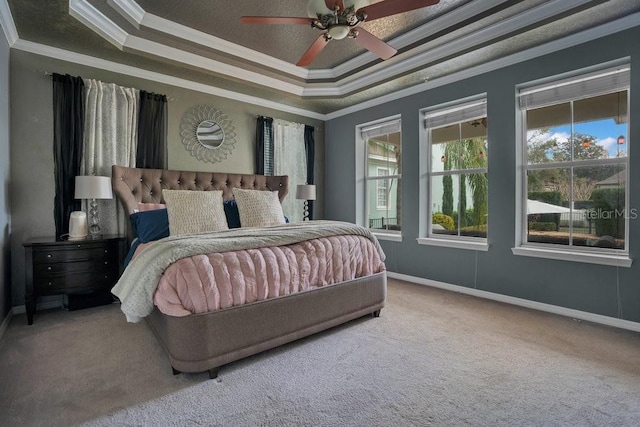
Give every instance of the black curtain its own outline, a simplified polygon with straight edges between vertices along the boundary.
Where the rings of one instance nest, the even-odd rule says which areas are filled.
[[[152,93],[140,90],[138,126],[136,161],[136,167],[140,168],[167,169],[167,97],[164,95]]]
[[[314,163],[315,153],[314,130],[314,126],[305,125],[304,135],[305,145],[306,161],[307,165],[306,178],[307,184],[314,184]],[[309,200],[308,203],[309,219],[313,219],[313,211],[314,201]]]
[[[273,142],[272,138],[273,132],[273,118],[260,116],[257,118],[256,131],[256,174],[260,175],[273,174]],[[267,168],[265,170],[265,164],[267,164]]]
[[[79,175],[82,157],[84,118],[83,88],[84,84],[82,78],[68,75],[60,75],[54,73],[52,77],[53,87],[54,141],[54,173],[55,185],[54,216],[57,240],[69,232],[69,218],[71,211],[81,210],[81,201],[74,198],[75,187],[75,177]]]

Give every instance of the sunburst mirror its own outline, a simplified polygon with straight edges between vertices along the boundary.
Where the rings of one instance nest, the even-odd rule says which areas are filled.
[[[235,128],[229,118],[223,113],[214,107],[205,105],[198,105],[187,111],[183,116],[180,128],[180,132],[184,146],[191,154],[199,160],[212,163],[223,161],[228,157],[235,146]]]

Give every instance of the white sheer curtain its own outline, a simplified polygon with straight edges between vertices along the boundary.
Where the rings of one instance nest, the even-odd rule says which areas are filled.
[[[138,90],[90,79],[84,79],[85,89],[85,128],[83,156],[80,174],[87,175],[111,176],[111,168],[112,164],[134,167],[136,162],[138,109]],[[116,200],[98,200],[98,209],[102,234],[125,234],[127,217],[123,209]],[[86,212],[86,200],[84,208]]]
[[[289,175],[289,192],[282,205],[284,213],[291,222],[302,221],[304,210],[304,201],[295,199],[296,189],[297,184],[306,184],[306,160],[304,140],[304,124],[295,123],[277,119],[273,120],[274,155],[274,175]]]

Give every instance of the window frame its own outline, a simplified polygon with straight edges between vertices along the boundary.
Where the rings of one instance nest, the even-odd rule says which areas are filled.
[[[376,209],[388,209],[388,192],[389,186],[388,184],[389,168],[382,167],[376,166],[378,179],[376,181]],[[384,204],[380,204],[380,190],[384,190]],[[387,173],[385,174],[380,174],[381,170]],[[381,186],[381,183],[384,183],[384,186]]]
[[[368,139],[363,137],[363,132],[377,128],[390,125],[397,124],[397,130],[400,134],[401,160],[404,153],[402,147],[402,117],[398,114],[355,126],[356,156],[355,180],[356,184],[356,224],[360,225],[368,229],[380,240],[402,241],[402,230],[377,230],[369,228],[369,201],[370,183],[384,178],[388,182],[392,179],[397,179],[398,190],[401,191],[402,171],[396,174],[382,177],[369,177]],[[402,220],[399,218],[401,225]]]
[[[487,109],[487,94],[483,93],[425,108],[419,110],[420,128],[420,166],[419,199],[420,213],[419,236],[416,240],[419,244],[481,251],[489,251],[489,232],[487,226],[487,237],[480,237],[434,234],[432,229],[433,201],[433,190],[432,183],[433,177],[468,175],[478,173],[484,173],[488,175],[488,167],[482,168],[457,169],[449,171],[433,171],[431,159],[433,154],[430,129],[427,124],[428,116],[444,115],[448,111],[460,111],[461,116],[445,120],[435,128],[457,124],[476,118],[472,113],[473,118],[466,117],[465,111],[469,112],[474,108],[484,109],[483,115],[478,117],[488,119]],[[486,155],[488,161],[489,149],[487,146]],[[487,125],[487,145],[489,145],[488,130]]]
[[[622,72],[626,69],[629,76],[631,67],[629,58],[620,60],[548,78],[535,82],[526,83],[516,86],[516,99],[518,103],[516,115],[518,134],[518,172],[517,176],[519,180],[516,212],[518,216],[516,241],[511,253],[518,255],[623,267],[630,267],[632,262],[629,256],[629,215],[625,213],[625,249],[620,249],[579,246],[528,241],[527,207],[528,191],[528,172],[548,169],[567,168],[572,171],[576,167],[614,165],[624,165],[625,179],[625,209],[629,209],[630,185],[629,176],[630,160],[630,146],[627,146],[627,152],[625,157],[584,160],[571,158],[567,161],[557,161],[530,165],[528,161],[529,151],[527,136],[527,112],[533,109],[566,103],[570,103],[571,113],[571,138],[574,134],[574,117],[573,103],[580,100],[594,98],[598,96],[623,91],[627,91],[627,142],[632,117],[630,108],[631,92],[629,83],[619,83],[609,87],[598,83],[599,76],[611,75],[617,72]],[[585,92],[575,93],[570,88],[590,79],[596,83],[595,88]],[[522,97],[532,92],[535,96],[542,95],[531,105],[522,105]],[[558,95],[553,99],[544,96],[552,93],[553,87]],[[574,229],[570,222],[570,230]]]

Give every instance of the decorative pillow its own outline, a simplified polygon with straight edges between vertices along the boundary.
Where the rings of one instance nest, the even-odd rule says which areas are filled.
[[[234,188],[233,192],[238,208],[240,220],[242,227],[260,227],[286,223],[285,222],[283,211],[278,196],[278,191],[247,190]]]
[[[238,208],[235,198],[230,200],[224,200],[224,209],[229,229],[230,228],[237,228],[241,227],[240,219],[239,214]]]
[[[212,231],[228,230],[228,227],[223,206],[223,190],[205,191],[175,190],[164,190],[163,192],[163,197],[167,206],[170,234],[173,235],[179,235]]]
[[[138,206],[138,212],[151,211],[151,210],[166,209],[166,205],[165,204],[157,203],[139,203]]]
[[[138,238],[141,243],[145,243],[163,238],[169,236],[169,221],[167,211],[167,209],[161,209],[155,210],[134,213],[130,217],[131,224],[134,236]]]

